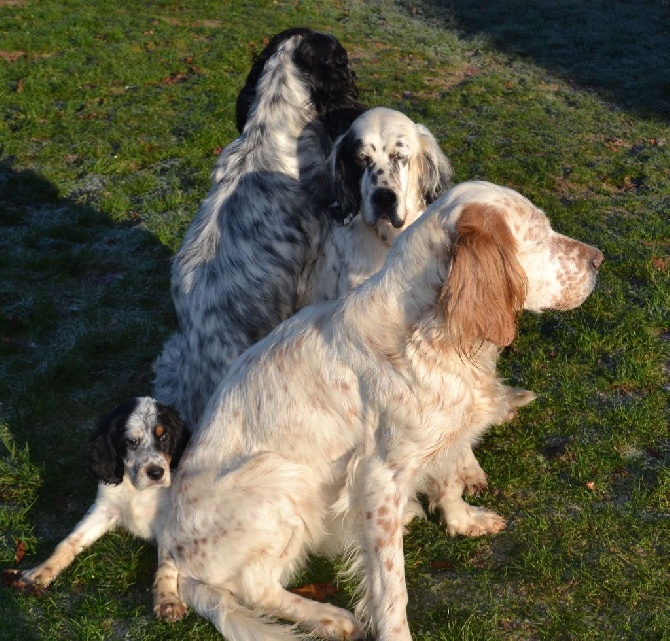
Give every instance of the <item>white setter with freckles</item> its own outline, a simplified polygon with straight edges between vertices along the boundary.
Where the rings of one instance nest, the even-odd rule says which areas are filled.
[[[11,586],[30,591],[39,591],[53,582],[60,573],[72,563],[76,556],[108,532],[120,527],[145,540],[155,541],[167,514],[169,489],[172,479],[172,471],[176,466],[190,435],[175,411],[158,403],[151,397],[138,397],[126,401],[98,420],[97,429],[88,446],[86,460],[88,471],[99,484],[95,502],[75,528],[56,548],[50,557],[38,566],[24,571],[6,571]]]
[[[517,192],[482,181],[458,184],[432,204],[416,222],[395,240],[382,270],[341,299],[306,308],[282,324],[237,360],[211,399],[175,477],[168,520],[159,540],[160,565],[155,582],[155,612],[166,619],[180,619],[188,605],[209,619],[230,641],[262,641],[300,638],[302,633],[278,623],[273,617],[295,622],[299,628],[323,637],[356,638],[368,624],[379,641],[404,641],[411,639],[406,614],[407,594],[404,577],[403,528],[406,507],[419,492],[426,492],[432,504],[466,521],[481,518],[462,499],[463,456],[490,425],[505,420],[510,410],[509,395],[495,371],[500,347],[511,344],[520,311],[567,310],[579,306],[592,291],[603,256],[600,250],[554,232],[546,216]],[[350,551],[363,586],[356,616],[333,605],[311,601],[284,589],[309,553],[330,555]]]

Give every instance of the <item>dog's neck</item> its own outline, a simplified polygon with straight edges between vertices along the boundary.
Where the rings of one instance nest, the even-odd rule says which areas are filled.
[[[390,250],[385,264],[381,271],[362,286],[361,291],[365,293],[356,299],[358,305],[367,310],[364,317],[374,319],[374,326],[367,329],[367,333],[376,335],[375,342],[380,344],[385,352],[396,353],[400,350],[418,350],[430,355],[430,359],[441,360],[449,354],[454,355],[457,361],[467,361],[479,370],[494,371],[499,348],[491,342],[473,338],[472,345],[465,346],[458,344],[457,339],[449,335],[442,308],[437,302],[448,274],[451,243],[446,226],[436,216],[418,221],[397,237]]]
[[[407,340],[408,334],[434,307],[445,277],[444,268],[448,237],[446,231],[433,216],[430,220],[420,220],[397,237],[391,247],[382,269],[362,284],[356,297],[350,298],[346,304],[348,312],[352,314],[352,321],[360,325],[361,319],[368,319],[370,326],[361,328],[363,332],[375,337],[375,343],[383,344],[384,351],[397,352]]]

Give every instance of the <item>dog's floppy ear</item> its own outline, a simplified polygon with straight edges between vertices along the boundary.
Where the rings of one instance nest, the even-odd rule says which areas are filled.
[[[96,431],[88,445],[86,459],[86,465],[89,472],[97,482],[116,485],[122,481],[124,472],[123,457],[124,448],[123,443],[123,437],[127,420],[137,406],[137,399],[130,399],[99,419]]]
[[[329,217],[334,221],[340,224],[348,223],[359,211],[361,206],[361,180],[363,172],[359,156],[361,142],[357,138],[352,128],[337,140],[327,161],[328,187],[328,193],[332,204],[328,209]]]
[[[451,267],[440,300],[445,306],[446,319],[451,335],[466,353],[476,350],[478,341],[488,340],[502,347],[510,345],[516,335],[517,319],[523,307],[527,285],[527,278],[516,257],[516,242],[500,210],[494,206],[472,203],[464,206],[456,225],[456,236],[451,255]]]
[[[437,141],[430,131],[424,125],[416,124],[420,145],[420,152],[418,156],[416,169],[419,179],[421,193],[426,205],[430,204],[444,191],[450,186],[453,176],[453,170],[448,159],[442,151]]]
[[[190,432],[181,419],[176,410],[160,403],[156,403],[158,414],[158,422],[166,427],[170,438],[168,453],[170,457],[170,462],[172,468],[176,467],[190,438]]]

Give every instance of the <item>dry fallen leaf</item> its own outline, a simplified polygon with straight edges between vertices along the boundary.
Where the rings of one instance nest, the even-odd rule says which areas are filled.
[[[337,588],[333,584],[327,583],[313,583],[289,590],[292,592],[306,598],[317,601],[324,601],[329,596],[331,596],[337,592]]]
[[[26,553],[27,549],[26,543],[20,540],[16,542],[15,549],[15,556],[14,560],[16,564],[20,563],[23,559]]]
[[[665,272],[670,264],[670,258],[652,258],[652,264],[655,269]]]

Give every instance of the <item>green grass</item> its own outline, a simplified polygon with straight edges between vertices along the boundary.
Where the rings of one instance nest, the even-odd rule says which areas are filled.
[[[44,559],[84,513],[96,491],[83,470],[83,451],[96,415],[132,394],[151,393],[151,363],[176,325],[169,295],[169,261],[206,190],[217,151],[235,137],[234,102],[254,55],[263,48],[263,39],[289,26],[307,25],[334,33],[349,50],[365,103],[399,108],[434,131],[461,179],[482,178],[517,188],[548,212],[556,229],[601,247],[606,257],[596,291],[577,312],[523,317],[519,339],[502,357],[501,370],[511,383],[538,391],[540,397],[511,423],[491,429],[477,454],[490,479],[490,488],[478,501],[505,515],[509,529],[494,537],[448,539],[436,521],[414,522],[406,539],[410,626],[419,640],[504,639],[670,639],[670,435],[667,416],[670,385],[670,76],[670,9],[667,2],[534,2],[404,1],[270,2],[159,0],[148,1],[0,0],[0,451],[0,562],[12,567],[17,540],[28,546],[21,568]],[[175,626],[155,621],[150,607],[156,550],[121,532],[102,538],[38,598],[0,589],[0,636],[4,639],[217,639],[214,628],[193,614]],[[299,582],[334,581],[335,566],[315,559]],[[353,592],[345,581],[332,599],[347,606]]]

